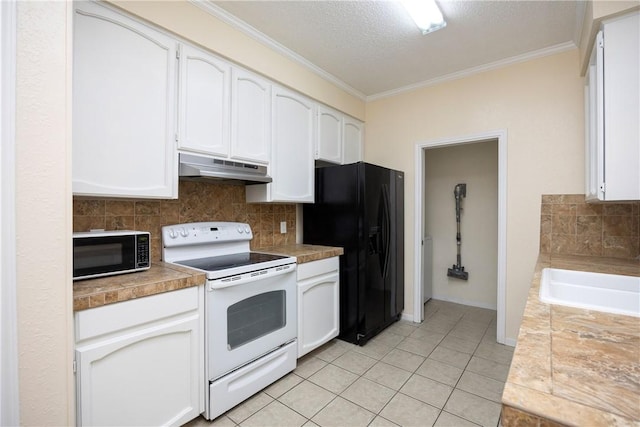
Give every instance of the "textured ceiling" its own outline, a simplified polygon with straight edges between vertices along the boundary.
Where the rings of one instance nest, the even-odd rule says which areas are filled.
[[[583,5],[576,1],[510,1],[438,1],[448,26],[444,29],[423,36],[400,4],[395,1],[213,1],[212,3],[336,78],[363,95],[369,96],[397,90],[536,51],[576,42],[581,30]]]

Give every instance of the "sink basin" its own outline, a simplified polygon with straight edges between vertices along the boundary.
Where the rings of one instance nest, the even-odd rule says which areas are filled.
[[[546,268],[542,272],[539,295],[541,300],[546,303],[632,316],[640,317],[640,277],[617,275],[558,269]]]

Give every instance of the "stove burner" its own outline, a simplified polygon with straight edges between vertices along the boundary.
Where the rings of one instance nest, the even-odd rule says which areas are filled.
[[[210,272],[213,271],[218,271],[238,267],[262,263],[287,258],[286,256],[275,255],[256,252],[244,252],[246,253],[241,253],[194,259],[174,262],[178,264]]]

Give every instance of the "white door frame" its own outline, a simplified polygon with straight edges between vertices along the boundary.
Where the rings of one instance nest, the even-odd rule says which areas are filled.
[[[2,0],[0,5],[0,135],[2,143],[0,147],[0,230],[2,237],[0,248],[0,375],[2,382],[0,389],[0,425],[20,425],[19,408],[17,329],[16,280],[15,257],[16,242],[15,233],[15,89],[16,72],[15,68],[16,58],[16,0]]]
[[[507,189],[507,130],[497,130],[484,133],[449,138],[417,143],[415,147],[415,201],[414,268],[414,322],[421,323],[424,319],[423,286],[423,245],[425,214],[424,188],[425,184],[425,149],[436,148],[481,142],[497,139],[498,143],[498,249],[497,282],[497,342],[505,344],[506,316],[506,233]]]

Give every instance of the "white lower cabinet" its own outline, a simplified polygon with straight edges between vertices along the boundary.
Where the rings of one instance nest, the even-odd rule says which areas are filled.
[[[339,334],[339,295],[340,291],[339,276],[339,257],[333,257],[298,265],[297,275],[298,283],[298,357],[299,358],[327,342]]]
[[[75,318],[76,352],[75,351],[77,424],[86,426],[101,425],[118,426],[131,425],[179,426],[195,418],[204,411],[204,379],[203,285],[77,312]]]

